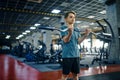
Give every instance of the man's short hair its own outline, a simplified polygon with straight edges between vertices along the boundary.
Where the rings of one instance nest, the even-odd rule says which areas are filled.
[[[70,13],[74,14],[75,15],[77,14],[73,11],[69,11],[65,13],[64,18],[67,18]]]

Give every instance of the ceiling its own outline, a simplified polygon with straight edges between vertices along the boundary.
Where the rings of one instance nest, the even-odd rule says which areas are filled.
[[[101,11],[105,11],[105,6],[103,2],[105,0],[0,0],[0,44],[9,44],[16,41],[16,37],[21,34],[26,30],[30,29],[30,27],[35,25],[37,23],[42,24],[39,26],[47,26],[58,27],[60,23],[61,19],[61,17],[66,11],[73,10],[77,13],[77,21],[81,21],[78,23],[81,25],[92,25],[91,23],[95,21],[93,20],[99,20],[105,18],[107,18],[106,17],[105,13],[101,13]],[[57,14],[54,14],[50,12],[54,9],[58,9],[62,11],[61,12]],[[5,39],[6,35],[10,35],[11,36],[10,39]],[[90,16],[94,16],[94,18],[89,18]],[[48,19],[43,19],[45,18],[50,18]],[[32,31],[34,31],[33,29]]]

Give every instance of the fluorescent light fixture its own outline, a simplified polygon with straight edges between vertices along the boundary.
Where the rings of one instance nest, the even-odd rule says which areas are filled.
[[[106,14],[106,10],[104,10],[98,13],[105,14]]]
[[[18,37],[16,37],[16,39],[21,39]]]
[[[60,13],[61,11],[57,9],[54,9],[50,12],[53,13]]]
[[[86,18],[94,18],[96,16],[89,16]]]
[[[28,33],[24,32],[21,34],[25,35]]]
[[[38,26],[42,24],[40,24],[37,23],[33,26]]]
[[[20,34],[22,35],[20,35],[17,37],[15,38],[18,39],[19,39],[23,37],[25,35]]]
[[[9,39],[10,37],[10,35],[8,35],[4,38]]]
[[[27,30],[24,32],[29,33],[30,33],[30,30]]]
[[[74,23],[81,23],[81,21],[77,21]]]
[[[90,25],[94,25],[93,21],[91,24],[90,22]]]
[[[46,20],[50,19],[50,17],[43,17],[43,19],[47,19]]]
[[[36,27],[30,27],[31,31],[32,30],[36,29]]]
[[[17,36],[20,38],[24,36],[22,35]]]

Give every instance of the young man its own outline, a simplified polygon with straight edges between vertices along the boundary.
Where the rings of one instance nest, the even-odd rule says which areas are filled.
[[[74,80],[78,80],[78,74],[80,71],[80,61],[79,56],[80,58],[80,53],[78,48],[78,44],[79,44],[87,37],[90,32],[91,31],[87,29],[85,30],[85,34],[82,38],[80,35],[80,32],[75,31],[79,28],[74,27],[75,20],[76,14],[75,12],[71,11],[69,12],[67,12],[64,16],[66,24],[66,25],[61,27],[61,29],[65,29],[68,28],[68,31],[62,32],[61,33],[62,38],[63,42],[62,50],[63,66],[62,76],[62,80],[67,80],[67,78],[70,72],[72,73],[73,77]]]

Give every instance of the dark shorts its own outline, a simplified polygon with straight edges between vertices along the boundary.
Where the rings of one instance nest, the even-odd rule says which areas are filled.
[[[80,58],[63,58],[63,72],[61,72],[65,75],[67,75],[71,72],[77,74],[80,72]]]

